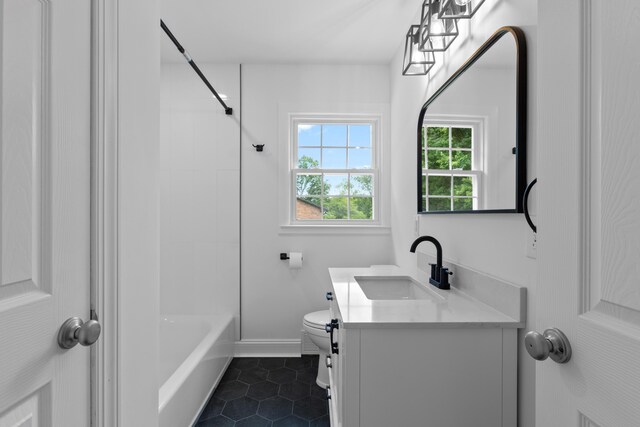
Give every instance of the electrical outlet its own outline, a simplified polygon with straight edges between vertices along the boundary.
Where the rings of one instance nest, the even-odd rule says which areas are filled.
[[[526,256],[533,259],[537,259],[537,234],[533,230],[527,229],[526,236]]]

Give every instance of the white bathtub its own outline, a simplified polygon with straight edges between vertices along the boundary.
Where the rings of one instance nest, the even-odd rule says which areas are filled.
[[[161,316],[159,328],[160,332],[159,359],[159,427],[188,427],[192,426],[211,392],[219,381],[233,355],[234,331],[232,315],[203,316],[173,315],[171,316]]]

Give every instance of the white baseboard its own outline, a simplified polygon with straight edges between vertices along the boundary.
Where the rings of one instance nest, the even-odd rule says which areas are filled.
[[[301,353],[301,339],[281,340],[261,340],[245,339],[240,341],[235,341],[235,357],[300,357]]]

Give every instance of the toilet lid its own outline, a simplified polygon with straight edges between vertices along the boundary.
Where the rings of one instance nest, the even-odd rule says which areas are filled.
[[[329,310],[318,311],[309,313],[304,316],[304,323],[312,327],[320,329],[324,329],[325,325],[330,322],[330,317]]]

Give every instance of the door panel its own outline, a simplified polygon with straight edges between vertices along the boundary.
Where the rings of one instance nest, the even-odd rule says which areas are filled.
[[[89,425],[89,349],[79,346],[67,351],[59,349],[56,341],[58,330],[66,318],[74,316],[89,317],[89,237],[90,67],[90,3],[76,0],[0,0],[0,166],[0,235],[2,243],[0,266],[0,426],[46,426],[85,427]]]
[[[595,56],[591,67],[599,69],[596,75],[600,81],[592,83],[594,93],[597,98],[593,106],[599,114],[599,128],[594,129],[594,143],[599,143],[601,158],[601,190],[594,195],[596,199],[601,196],[601,225],[602,247],[600,255],[601,261],[601,300],[640,313],[640,264],[638,260],[640,249],[640,177],[637,172],[640,160],[640,140],[638,130],[638,120],[640,116],[640,84],[637,80],[640,72],[640,53],[637,45],[640,38],[640,8],[635,0],[617,0],[613,2],[593,1],[590,28],[591,26],[594,39],[592,50]],[[620,26],[620,31],[612,30],[612,26],[616,28]]]
[[[640,177],[637,173],[640,149],[637,127],[640,120],[640,52],[634,45],[640,38],[640,6],[634,0],[573,0],[561,2],[541,0],[539,4],[539,84],[540,140],[539,159],[539,267],[537,325],[539,330],[556,325],[567,334],[573,348],[573,359],[564,366],[547,361],[537,365],[536,425],[570,425],[612,427],[637,426],[640,414],[640,310]]]
[[[47,424],[42,421],[50,418],[51,408],[50,390],[49,387],[45,387],[28,396],[10,410],[5,412],[0,418],[0,427],[39,427]]]
[[[15,287],[41,287],[41,253],[43,249],[41,228],[43,219],[49,217],[43,210],[47,210],[46,185],[50,177],[42,175],[44,126],[41,108],[44,102],[42,82],[48,80],[49,68],[43,63],[47,54],[46,40],[42,33],[45,8],[38,0],[5,0],[2,4],[2,66],[2,252],[0,287]]]

